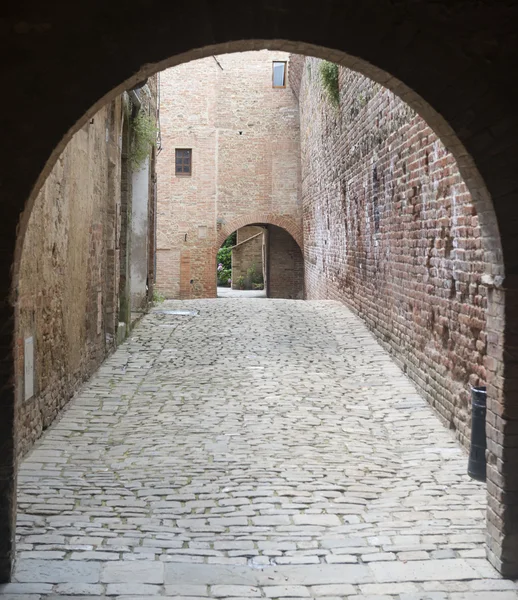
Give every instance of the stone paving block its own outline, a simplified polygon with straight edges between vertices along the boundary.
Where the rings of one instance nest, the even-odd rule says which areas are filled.
[[[55,593],[59,595],[82,596],[102,596],[104,591],[104,586],[100,584],[76,583],[64,583],[55,586]]]
[[[65,551],[57,551],[53,550],[47,551],[35,550],[37,551],[31,550],[33,551],[23,551],[19,552],[18,557],[20,559],[40,559],[44,560],[59,559],[63,559],[65,555]]]
[[[145,596],[151,596],[159,594],[162,586],[142,583],[111,583],[106,586],[106,595],[111,596],[130,595],[134,596],[138,595]]]
[[[175,584],[165,585],[165,591],[166,595],[177,596],[196,596],[200,597],[209,595],[208,590],[208,586],[204,585],[193,585],[178,583],[180,584]]]
[[[455,580],[472,579],[481,578],[480,574],[463,559],[443,560],[411,561],[404,563],[398,561],[394,562],[371,563],[369,566],[377,582],[392,582],[442,580]]]
[[[266,596],[270,598],[295,598],[310,597],[309,590],[304,586],[287,585],[283,586],[267,586],[263,588],[263,591]]]
[[[7,593],[4,595],[2,595],[3,600],[39,600],[43,598],[41,595],[37,594],[15,594]]]
[[[480,580],[476,580],[469,582],[470,589],[478,591],[509,590],[518,590],[518,581],[514,581],[499,579],[491,579],[487,580],[484,579]]]
[[[333,554],[334,555],[328,555],[325,557],[325,561],[330,564],[348,564],[357,563],[358,559],[356,555],[341,554],[337,555]]]
[[[363,554],[361,556],[361,560],[366,563],[371,562],[392,561],[397,559],[396,554],[384,552],[379,552],[381,553]]]
[[[70,582],[81,583],[95,583],[99,582],[101,567],[101,563],[90,561],[66,561],[44,560],[34,560],[29,559],[17,561],[16,567],[13,579],[17,582],[24,583],[34,582],[35,583],[66,583]]]
[[[164,568],[164,579],[166,584],[180,583],[191,584],[224,585],[230,584],[258,586],[272,584],[283,584],[288,581],[295,585],[317,585],[341,583],[353,583],[375,582],[374,575],[369,567],[365,565],[314,565],[267,567],[263,569],[252,569],[246,566],[206,565],[193,565],[182,563],[165,563]]]
[[[6,584],[0,584],[0,595],[13,594],[40,594],[48,593],[52,592],[53,584],[35,583],[8,583]]]
[[[251,586],[229,585],[215,585],[210,587],[210,595],[217,598],[228,597],[261,597],[261,590],[257,587]]]
[[[100,580],[103,583],[141,583],[162,584],[164,581],[164,563],[157,561],[116,561],[103,564]]]
[[[488,579],[495,578],[497,579],[501,577],[494,567],[485,559],[480,559],[466,558],[466,563],[476,570],[479,578],[486,578]]]
[[[366,595],[389,595],[410,594],[419,592],[419,588],[417,584],[408,582],[404,583],[373,584],[365,584],[359,586],[361,592]]]
[[[83,552],[72,552],[69,560],[95,560],[100,562],[109,561],[115,561],[119,560],[118,552],[111,552],[89,551]]]
[[[356,593],[355,592],[355,587],[350,584],[329,584],[327,585],[322,585],[312,586],[310,589],[312,597],[313,596],[319,597],[340,596],[340,597]]]

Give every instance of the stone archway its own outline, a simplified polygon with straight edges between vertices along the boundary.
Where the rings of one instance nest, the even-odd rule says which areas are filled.
[[[481,2],[473,6],[408,1],[394,2],[308,2],[302,5],[284,0],[260,1],[249,4],[228,0],[222,3],[195,2],[184,6],[162,4],[143,12],[139,5],[95,2],[66,6],[57,1],[46,4],[44,15],[40,7],[13,8],[4,22],[2,57],[11,92],[3,98],[4,141],[0,177],[4,200],[1,229],[2,251],[2,372],[2,491],[0,573],[3,580],[9,577],[13,551],[16,467],[13,379],[13,306],[23,237],[35,196],[69,139],[102,105],[136,82],[158,70],[215,53],[265,48],[280,49],[325,58],[364,73],[397,93],[428,122],[455,157],[480,215],[494,290],[489,315],[489,346],[488,369],[492,376],[489,387],[489,544],[491,561],[508,576],[518,574],[518,526],[516,518],[516,425],[518,414],[515,392],[518,375],[514,324],[518,282],[518,239],[516,235],[518,175],[511,167],[516,162],[518,121],[513,94],[503,93],[518,56],[513,36],[518,10],[512,3]],[[505,266],[505,296],[501,284]]]

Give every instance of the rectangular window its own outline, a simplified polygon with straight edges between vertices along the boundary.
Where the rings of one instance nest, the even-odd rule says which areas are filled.
[[[192,173],[192,149],[175,149],[175,174],[177,175],[190,176]]]
[[[273,61],[273,88],[282,88],[286,87],[286,61]]]

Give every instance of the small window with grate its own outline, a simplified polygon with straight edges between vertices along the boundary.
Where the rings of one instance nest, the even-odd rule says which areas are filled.
[[[274,88],[282,88],[286,87],[286,61],[274,61],[273,63],[272,84]]]
[[[192,173],[192,149],[175,149],[175,174],[182,176],[190,176]]]

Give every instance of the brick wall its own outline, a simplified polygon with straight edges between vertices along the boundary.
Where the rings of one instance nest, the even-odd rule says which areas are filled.
[[[339,72],[340,106],[335,109],[322,87],[318,59],[293,57],[292,83],[300,102],[305,269],[308,298],[332,298],[345,302],[361,315],[383,344],[392,350],[400,363],[449,426],[456,429],[460,440],[466,445],[470,432],[469,385],[486,383],[486,311],[489,289],[483,276],[485,268],[480,229],[475,208],[453,158],[426,123],[391,92],[359,74],[344,68]]]
[[[290,87],[272,89],[272,60],[288,60],[288,53],[265,51],[221,55],[187,63],[161,73],[161,108],[162,150],[157,159],[158,189],[157,222],[157,289],[167,296],[177,298],[216,296],[216,254],[222,232],[231,233],[243,225],[273,221],[256,218],[258,214],[272,216],[275,223],[286,219],[300,230],[302,215],[300,196],[300,152],[297,102]],[[175,148],[192,148],[192,174],[188,177],[175,175]]]
[[[268,227],[268,244],[267,248],[268,264],[267,272],[268,276],[268,297],[275,298],[300,299],[304,298],[304,262],[301,250],[294,238],[282,228],[272,225]]]
[[[237,243],[232,252],[232,289],[239,289],[239,278],[247,279],[249,269],[254,268],[257,273],[263,274],[263,248],[265,244],[264,228],[257,226],[247,226],[237,230]]]

